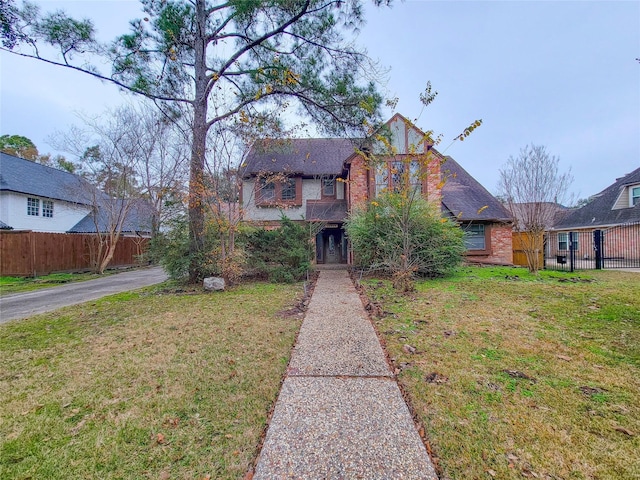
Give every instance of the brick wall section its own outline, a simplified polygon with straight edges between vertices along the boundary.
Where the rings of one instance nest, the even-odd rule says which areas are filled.
[[[439,205],[442,199],[441,176],[441,158],[434,156],[427,162],[426,187],[427,200],[436,204]]]
[[[350,210],[357,205],[368,200],[370,195],[368,178],[369,174],[369,170],[366,165],[365,158],[358,156],[352,160],[349,172],[347,193],[348,205]]]
[[[511,225],[495,224],[491,224],[489,227],[490,243],[490,249],[488,254],[472,254],[468,252],[467,257],[468,261],[475,263],[480,263],[504,265],[513,265],[512,230]]]

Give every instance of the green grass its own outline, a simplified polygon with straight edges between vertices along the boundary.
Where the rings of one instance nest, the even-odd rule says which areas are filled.
[[[106,273],[102,275],[91,273],[56,273],[38,277],[22,277],[0,276],[0,296],[9,294],[26,292],[56,286],[67,283],[82,281],[103,277]]]
[[[229,479],[242,477],[253,462],[268,413],[275,400],[301,318],[288,310],[302,294],[302,285],[284,286],[256,283],[213,295],[189,291],[179,295],[156,287],[140,293],[126,293],[0,326],[0,478],[25,479],[29,478],[64,479],[94,478],[109,479],[216,478]]]
[[[580,273],[543,272],[538,276],[531,275],[524,269],[467,267],[451,278],[417,282],[417,291],[404,297],[395,294],[387,281],[369,280],[364,282],[367,293],[385,314],[374,320],[399,371],[399,380],[409,395],[416,414],[425,427],[443,479],[501,478],[622,479],[640,478],[640,274],[611,271]],[[419,354],[408,354],[402,348],[406,343],[415,347]]]

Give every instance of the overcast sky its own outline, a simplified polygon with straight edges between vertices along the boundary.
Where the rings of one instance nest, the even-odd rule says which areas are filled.
[[[561,170],[571,169],[575,178],[572,190],[579,197],[587,197],[604,189],[616,179],[640,166],[640,62],[640,1],[410,1],[394,2],[393,8],[367,8],[367,23],[356,40],[382,65],[390,69],[383,91],[389,96],[400,98],[396,110],[422,127],[444,135],[440,150],[453,157],[489,190],[495,194],[500,168],[526,144],[544,144],[550,153],[560,158]],[[42,154],[52,150],[46,138],[78,121],[73,112],[98,114],[130,97],[114,87],[79,73],[0,53],[0,134],[21,134],[33,140]],[[60,1],[39,0],[45,10],[62,8],[77,16],[93,18],[102,39],[106,40],[126,31],[130,19],[140,16],[137,1],[105,0]],[[429,80],[440,95],[424,112],[418,98]],[[466,140],[447,147],[452,139],[477,118],[484,124]]]

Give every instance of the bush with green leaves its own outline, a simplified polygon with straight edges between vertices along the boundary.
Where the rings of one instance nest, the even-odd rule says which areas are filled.
[[[462,230],[452,221],[441,216],[439,209],[418,195],[409,195],[401,193],[386,193],[353,212],[348,219],[345,225],[354,253],[356,264],[362,267],[391,274],[399,281],[401,290],[410,289],[411,280],[414,276],[433,277],[444,276],[450,273],[461,263],[465,249]]]
[[[293,282],[303,279],[310,267],[311,255],[310,243],[308,230],[302,223],[293,221],[283,215],[281,219],[281,226],[275,230],[256,229],[245,237],[245,248],[248,266],[258,275],[266,276],[272,282]]]
[[[222,271],[219,255],[219,235],[217,230],[211,222],[206,223],[206,234],[203,239],[204,247],[195,252],[190,252],[188,222],[186,216],[172,220],[168,231],[159,233],[152,239],[150,246],[150,257],[161,264],[172,280],[185,281],[189,278],[189,269],[193,258],[197,258],[198,262],[201,266],[200,271],[204,277],[221,275]]]

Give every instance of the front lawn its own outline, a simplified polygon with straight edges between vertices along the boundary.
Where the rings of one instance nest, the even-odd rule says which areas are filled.
[[[419,282],[415,293],[403,297],[395,294],[388,281],[364,280],[366,294],[375,303],[375,323],[394,362],[398,376],[426,432],[443,479],[524,478],[559,479],[640,479],[640,289],[640,274],[610,271],[575,274],[544,272],[536,278],[523,269],[467,267],[452,278]]]
[[[0,296],[9,294],[26,292],[60,285],[62,284],[88,280],[103,277],[111,272],[107,271],[102,275],[91,273],[54,273],[37,277],[22,277],[0,276]]]
[[[214,294],[163,292],[159,286],[140,293],[127,293],[0,326],[0,479],[77,479],[81,478],[120,479],[218,478],[227,479],[242,477],[254,460],[270,407],[274,404],[294,339],[302,318],[294,307],[303,290],[301,285],[253,284]]]

